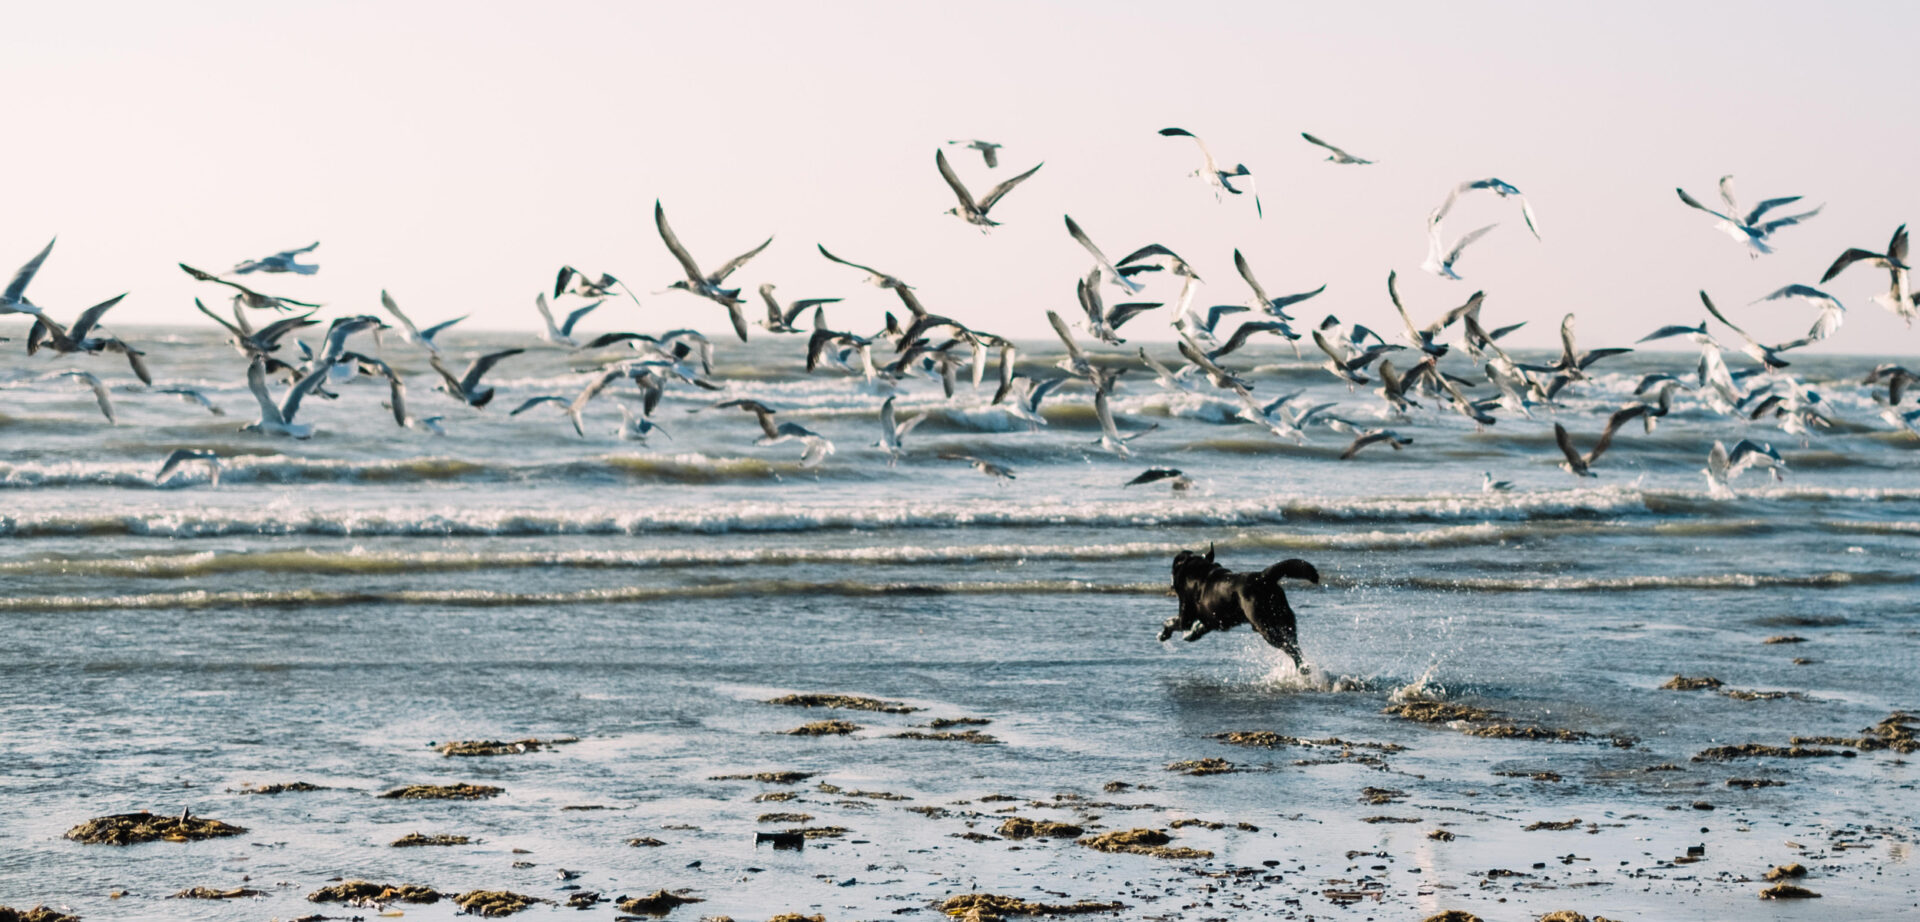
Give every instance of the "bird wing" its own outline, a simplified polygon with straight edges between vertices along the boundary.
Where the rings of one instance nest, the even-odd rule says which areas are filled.
[[[1123,277],[1114,265],[1100,250],[1070,216],[1065,216],[1065,223],[1070,235],[1092,255],[1100,266],[1105,269],[1125,287],[1132,291],[1139,291],[1144,287]]]
[[[26,290],[48,256],[58,237],[52,240],[37,254],[18,270],[4,291],[4,300],[17,302],[24,298]]]
[[[1236,248],[1234,252],[1234,261],[1236,269],[1244,280],[1251,288],[1257,300],[1264,310],[1272,306],[1264,289],[1258,282],[1240,250]]]
[[[1145,311],[1163,306],[1162,302],[1129,302],[1116,305],[1108,311],[1106,318],[1108,325],[1116,330],[1135,316]]]
[[[1202,139],[1188,131],[1180,128],[1166,128],[1159,131],[1159,135],[1171,137],[1187,137],[1192,139],[1199,147],[1204,159],[1204,167],[1208,175],[1213,175],[1218,173],[1216,162],[1208,147]]]
[[[431,326],[419,333],[420,339],[429,342],[438,334],[465,319],[468,315],[462,315],[457,317]]]
[[[1904,223],[1898,227],[1890,239],[1887,254],[1895,260],[1903,264],[1907,261],[1909,245],[1907,227]]]
[[[771,244],[774,237],[770,237],[758,246],[736,257],[724,264],[706,278],[709,283],[716,286],[723,282],[727,277],[765,249]]]
[[[660,201],[656,198],[655,220],[657,229],[663,241],[672,254],[681,265],[689,280],[698,283],[706,280],[691,256],[675,235],[668,222]]]
[[[1797,195],[1763,200],[1754,207],[1745,217],[1743,223],[1750,225],[1756,225],[1765,213],[1775,208],[1790,204],[1803,198]],[[1729,203],[1729,211],[1736,209]]]
[[[1056,313],[1050,310],[1046,313],[1050,323],[1063,343],[1070,357],[1076,365],[1083,364],[1087,361],[1073,337],[1070,329],[1064,320]]]
[[[1034,167],[995,186],[978,204],[979,211],[983,213],[989,211],[1003,197],[1017,185],[1033,175],[1045,164],[1043,162]]]
[[[1738,223],[1734,218],[1708,207],[1692,197],[1682,189],[1676,188],[1676,192],[1683,203],[1691,207],[1731,223]]]
[[[1718,182],[1718,190],[1721,200],[1725,204],[1728,214],[1737,214],[1739,210],[1734,189],[1733,176],[1730,174],[1721,176]]]
[[[84,340],[97,324],[105,313],[128,295],[124,293],[90,307],[81,313],[67,333],[68,337],[76,341]]]
[[[1446,262],[1450,265],[1458,259],[1465,248],[1499,225],[1494,224],[1481,227],[1471,231],[1459,238],[1447,256]]]
[[[1347,160],[1359,160],[1343,150],[1308,133],[1302,131],[1301,136],[1311,144],[1324,148],[1338,157]]]
[[[81,371],[64,372],[65,376],[77,378],[81,380],[89,386],[100,410],[110,424],[117,422],[114,409],[109,392],[103,382],[96,376],[89,372]]]
[[[1840,255],[1821,277],[1820,282],[1825,283],[1831,280],[1853,263],[1864,260],[1873,260],[1884,261],[1887,255],[1860,248],[1849,248]]]
[[[575,310],[570,313],[559,331],[561,335],[570,337],[575,326],[579,320],[605,303],[605,299],[600,299]]]
[[[470,392],[477,387],[483,376],[496,364],[505,358],[525,352],[523,348],[514,348],[478,356],[469,366],[459,384],[462,392]]]
[[[947,161],[942,150],[936,149],[936,164],[941,175],[959,199],[963,211],[975,213],[984,213],[985,208],[975,202],[970,193]]]
[[[1537,217],[1525,195],[1518,196],[1523,218],[1529,230],[1538,241],[1542,239],[1541,235],[1537,228]]]
[[[1627,422],[1646,414],[1649,408],[1645,403],[1636,402],[1627,405],[1611,415],[1599,439],[1592,450],[1585,458],[1589,464],[1594,462],[1608,449],[1616,431]]]
[[[1563,349],[1560,361],[1564,368],[1570,369],[1578,367],[1578,351],[1576,347],[1574,330],[1575,322],[1575,313],[1569,312],[1563,319],[1560,329],[1560,337]]]
[[[1554,426],[1556,442],[1572,467],[1578,468],[1588,463],[1576,449],[1569,434],[1562,424],[1555,422]]]
[[[1713,317],[1751,343],[1755,342],[1752,337],[1741,328],[1725,318],[1717,309],[1706,292],[1702,290],[1699,294],[1702,301],[1706,308]]]
[[[298,379],[289,390],[280,407],[281,420],[290,425],[297,414],[302,399],[321,385],[327,378],[331,367],[325,363],[317,363],[305,375]]]
[[[262,421],[284,425],[286,420],[282,415],[279,407],[272,399],[267,387],[265,375],[265,361],[257,357],[248,367],[248,386],[260,407]]]
[[[1391,301],[1402,319],[1406,333],[1410,340],[1416,343],[1424,342],[1420,330],[1414,325],[1397,292],[1397,272],[1390,270],[1387,286]]]
[[[382,289],[381,294],[381,302],[384,308],[396,318],[410,335],[417,340],[424,338],[413,322],[404,314],[386,290]],[[563,278],[567,270],[563,270]]]
[[[555,322],[545,296],[544,292],[536,294],[536,307],[542,317],[550,337],[557,339],[562,335]]]
[[[892,276],[872,268],[872,267],[845,260],[834,255],[825,249],[824,245],[816,245],[822,256],[834,262],[864,271],[875,277],[886,278],[892,278]]]

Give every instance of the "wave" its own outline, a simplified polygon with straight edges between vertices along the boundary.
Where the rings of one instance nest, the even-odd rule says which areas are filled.
[[[523,463],[489,462],[442,456],[366,461],[291,457],[283,455],[239,455],[223,459],[222,484],[364,483],[370,484],[590,479],[693,484],[732,481],[774,480],[784,476],[856,476],[845,466],[803,470],[796,461],[770,457],[719,457],[696,453],[661,455],[606,453],[578,459]],[[155,482],[156,462],[0,463],[0,489],[31,489],[85,487],[172,489],[209,483],[208,473],[197,464],[172,475],[164,483]]]
[[[1513,578],[1468,578],[1446,579],[1409,578],[1393,583],[1412,588],[1490,592],[1525,592],[1634,591],[1688,589],[1712,590],[1777,587],[1798,588],[1835,588],[1847,586],[1900,584],[1920,581],[1920,576],[1912,572],[1882,571],[1829,571],[1809,574],[1761,574],[1743,573],[1610,577],[1552,577],[1535,579]]]
[[[583,605],[661,600],[735,598],[779,598],[801,596],[996,595],[1074,595],[1089,594],[1164,595],[1170,591],[1164,583],[1101,584],[1074,580],[891,582],[760,580],[688,586],[630,586],[559,592],[511,592],[477,589],[389,590],[292,590],[159,592],[105,596],[52,595],[0,597],[0,611],[200,610],[209,608],[339,606],[352,605],[493,607]]]

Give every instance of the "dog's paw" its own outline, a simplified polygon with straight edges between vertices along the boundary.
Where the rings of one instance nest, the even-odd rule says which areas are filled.
[[[1157,638],[1158,642],[1165,643],[1170,639],[1174,631],[1170,625],[1163,625],[1158,634]]]

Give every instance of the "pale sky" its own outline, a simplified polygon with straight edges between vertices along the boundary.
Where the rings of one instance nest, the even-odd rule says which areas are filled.
[[[470,311],[479,327],[535,329],[532,300],[564,262],[632,281],[645,309],[614,301],[584,325],[592,329],[727,328],[721,308],[684,293],[651,294],[680,276],[650,223],[656,196],[693,254],[709,268],[774,235],[773,246],[730,280],[748,289],[772,280],[785,298],[840,296],[834,326],[869,331],[897,301],[816,255],[815,243],[910,280],[931,309],[1007,336],[1048,336],[1043,311],[1074,312],[1073,281],[1090,266],[1060,220],[1069,212],[1112,257],[1157,240],[1193,259],[1208,282],[1199,304],[1244,302],[1230,252],[1243,248],[1271,293],[1330,287],[1295,313],[1389,325],[1384,276],[1395,268],[1418,321],[1486,289],[1488,325],[1532,320],[1515,342],[1547,346],[1563,312],[1578,312],[1583,346],[1624,345],[1660,324],[1701,320],[1700,287],[1767,342],[1803,335],[1813,310],[1746,303],[1790,282],[1811,283],[1845,246],[1883,247],[1894,226],[1920,215],[1912,157],[1920,133],[1907,101],[1920,5],[1873,3],[1267,3],[262,3],[249,2],[12,4],[0,12],[0,72],[10,124],[0,271],[9,272],[58,232],[61,240],[30,294],[59,318],[125,290],[118,323],[200,322],[190,299],[225,300],[174,267],[181,260],[211,270],[319,239],[317,277],[253,276],[264,291],[328,303],[328,313],[375,312],[384,286],[422,323]],[[1798,193],[1823,213],[1776,236],[1779,253],[1756,260],[1673,195],[1677,185],[1710,202],[1721,174],[1735,173],[1744,201]],[[1499,221],[1460,261],[1461,283],[1422,274],[1425,214],[1459,181],[1495,176],[1519,186],[1535,204],[1545,242],[1533,241],[1513,204],[1481,193],[1457,206],[1448,234]],[[931,162],[942,141],[970,136],[1002,142],[1002,168],[989,173],[971,152],[949,152],[975,194],[1043,159],[1047,165],[993,211],[1006,225],[987,235],[943,212],[955,203]],[[1827,350],[1906,353],[1917,335],[1871,301],[1886,275],[1860,267],[1827,286],[1851,311]],[[1257,174],[1265,220],[1243,199],[1219,204],[1198,178],[1192,142],[1155,134],[1174,125],[1204,136],[1225,165],[1243,161]],[[1379,164],[1337,167],[1297,136],[1304,129]],[[1165,311],[1122,331],[1136,339],[1166,338]]]

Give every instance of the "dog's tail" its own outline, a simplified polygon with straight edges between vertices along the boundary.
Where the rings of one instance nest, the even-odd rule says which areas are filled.
[[[1303,580],[1318,584],[1320,579],[1316,569],[1309,563],[1300,559],[1285,559],[1267,568],[1259,576],[1259,583],[1271,585],[1277,584],[1281,578],[1291,578]]]

